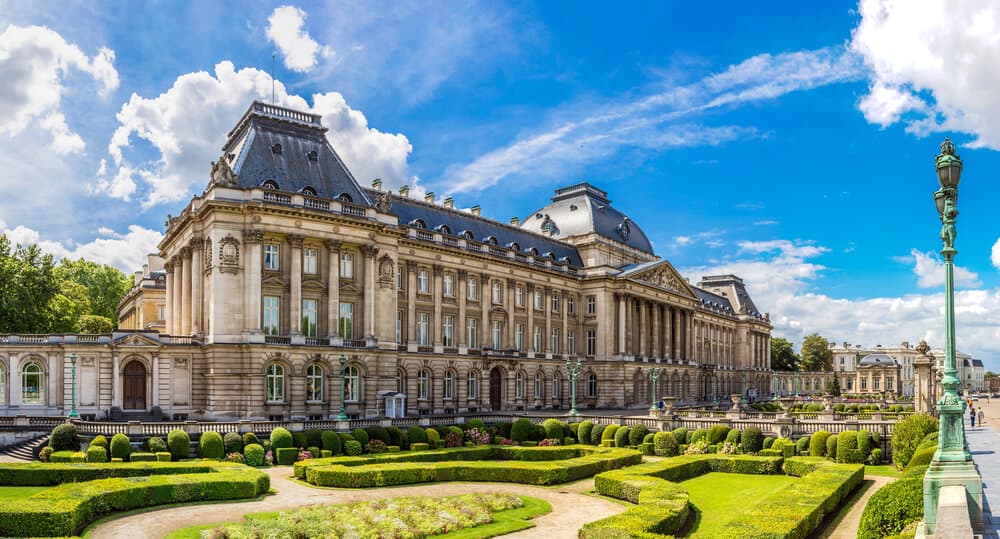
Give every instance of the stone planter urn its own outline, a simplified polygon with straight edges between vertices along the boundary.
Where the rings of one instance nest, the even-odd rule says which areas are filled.
[[[823,396],[824,411],[828,413],[832,413],[832,396],[828,394]]]
[[[782,408],[784,412],[782,417],[787,418],[791,417],[790,409],[796,400],[794,397],[783,397],[778,399],[781,404]]]
[[[738,411],[741,409],[740,406],[742,395],[740,394],[731,394],[730,397],[733,403],[731,410],[734,411]]]
[[[676,397],[670,396],[665,396],[661,398],[664,403],[664,407],[662,411],[662,415],[668,417],[673,417],[673,408]]]

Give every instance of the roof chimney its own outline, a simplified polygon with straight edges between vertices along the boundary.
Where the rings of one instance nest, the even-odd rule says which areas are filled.
[[[424,198],[425,202],[433,204],[435,199],[435,197],[434,192],[430,191],[425,194]]]
[[[478,204],[473,206],[470,210],[471,214],[477,216],[479,216],[481,212],[481,208]]]
[[[444,199],[444,206],[447,208],[454,208],[454,198],[451,196],[449,196]]]
[[[399,188],[399,195],[402,197],[408,197],[410,189],[408,185],[404,185]]]
[[[515,216],[510,219],[510,224],[513,225],[519,225],[520,221],[519,222],[519,217]]]
[[[382,189],[382,180],[379,178],[377,178],[372,181],[372,187],[374,190],[381,191]]]
[[[144,275],[142,271],[138,271],[134,272],[134,282],[135,284],[139,284],[143,279]]]

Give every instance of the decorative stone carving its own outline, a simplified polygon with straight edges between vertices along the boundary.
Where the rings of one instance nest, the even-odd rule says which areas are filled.
[[[192,250],[189,246],[185,246],[180,248],[179,252],[179,256],[185,260],[189,260],[191,257]]]
[[[339,240],[327,239],[325,243],[326,248],[331,252],[335,252],[339,253],[342,247],[343,242]]]
[[[381,288],[390,288],[394,286],[394,268],[395,266],[391,258],[388,254],[384,254],[379,258],[378,269],[378,279]]]
[[[209,188],[214,186],[223,187],[238,187],[237,179],[233,171],[225,159],[220,159],[211,163],[212,166],[210,176]]]
[[[230,234],[220,240],[219,251],[219,261],[220,271],[224,273],[236,273],[239,266],[239,241]]]
[[[633,277],[636,280],[651,284],[663,288],[679,292],[686,292],[686,287],[681,281],[678,275],[669,266],[661,265],[638,274]]]
[[[193,250],[198,249],[202,249],[204,245],[204,239],[196,237],[191,239],[189,243],[189,247]]]
[[[626,215],[615,229],[623,239],[623,240],[627,242],[629,238],[630,232],[630,220]]]
[[[205,239],[203,247],[204,251],[203,255],[204,259],[204,270],[210,270],[213,265],[212,247],[212,243],[211,239]]]
[[[391,210],[392,204],[392,200],[390,192],[384,191],[379,193],[375,196],[374,205],[375,209],[380,213],[387,213]]]
[[[289,235],[288,238],[290,243],[293,248],[302,249],[304,242],[304,237],[301,235]]]
[[[244,231],[243,238],[244,243],[248,244],[257,243],[262,243],[263,241],[264,234],[262,230],[252,229]]]
[[[368,244],[361,247],[361,251],[366,258],[373,258],[378,252],[378,247],[372,244]]]
[[[433,271],[433,275],[435,278],[440,277],[443,275],[443,266],[439,264],[436,264],[432,266]]]

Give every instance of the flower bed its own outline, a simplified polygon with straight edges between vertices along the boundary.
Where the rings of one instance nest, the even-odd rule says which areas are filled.
[[[781,472],[782,457],[764,457],[711,455],[687,455],[625,469],[602,473],[595,478],[595,488],[598,493],[638,504],[624,513],[584,525],[579,536],[584,539],[593,539],[609,537],[654,537],[658,534],[671,534],[682,528],[688,519],[690,509],[688,493],[677,482],[710,472],[768,474]],[[803,538],[816,529],[826,515],[834,511],[846,496],[863,481],[864,466],[835,464],[820,458],[801,457],[785,460],[784,470],[787,475],[801,476],[801,481],[759,501],[721,527],[718,537],[763,538]]]
[[[19,500],[7,501],[0,506],[0,536],[72,536],[86,524],[104,514],[169,503],[250,498],[266,493],[270,487],[268,475],[245,466],[222,463],[138,463],[134,464],[64,464],[60,465],[10,464],[0,466],[0,485],[60,485]],[[21,482],[13,483],[4,481],[16,480]]]
[[[318,486],[333,487],[374,487],[437,481],[491,481],[543,485],[558,484],[591,476],[598,473],[640,463],[643,456],[636,450],[584,446],[524,447],[502,446],[482,446],[473,448],[459,448],[409,453],[388,453],[374,456],[319,459],[306,460],[295,464],[296,476]]]

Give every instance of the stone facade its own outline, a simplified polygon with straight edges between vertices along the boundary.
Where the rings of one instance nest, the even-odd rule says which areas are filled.
[[[653,398],[649,370],[659,370],[658,393],[688,402],[719,394],[754,391],[759,397],[771,393],[769,316],[757,311],[741,279],[731,275],[707,277],[693,287],[668,262],[656,256],[640,227],[611,206],[606,193],[586,183],[559,189],[553,202],[509,225],[456,209],[450,197],[439,204],[430,192],[421,200],[383,190],[377,179],[370,190],[360,187],[327,142],[317,116],[255,102],[231,133],[205,190],[177,216],[169,216],[160,251],[162,273],[153,260],[120,307],[124,330],[103,336],[54,336],[25,346],[16,335],[0,339],[0,366],[20,378],[27,361],[39,364],[47,392],[36,406],[24,402],[18,385],[10,384],[7,413],[62,413],[69,407],[70,353],[77,353],[77,399],[79,413],[104,417],[113,409],[210,419],[253,418],[324,418],[338,414],[343,386],[345,411],[354,418],[384,415],[385,399],[402,393],[408,415],[569,408],[568,363],[581,362],[576,401],[580,408],[648,407]],[[150,321],[149,307],[163,304],[163,321]]]

